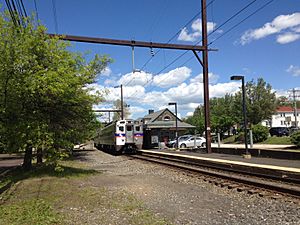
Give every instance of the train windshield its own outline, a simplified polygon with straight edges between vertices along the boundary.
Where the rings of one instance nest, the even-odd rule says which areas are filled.
[[[132,131],[132,126],[130,125],[127,126],[127,131]]]
[[[136,126],[135,129],[136,131],[140,131],[140,126]]]
[[[124,126],[119,126],[119,131],[123,131],[122,132],[124,131]]]

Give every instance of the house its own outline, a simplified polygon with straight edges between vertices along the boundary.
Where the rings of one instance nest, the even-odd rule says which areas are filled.
[[[281,106],[279,107],[278,107],[275,114],[273,114],[271,120],[264,120],[262,123],[262,125],[269,127],[290,127],[295,126],[295,117],[294,108],[293,108],[289,106]],[[300,122],[300,109],[297,109],[297,124],[299,128]]]
[[[143,148],[153,148],[158,146],[158,142],[166,142],[171,139],[175,139],[176,127],[176,115],[167,108],[156,112],[153,110],[149,110],[149,114],[141,118],[144,128],[144,141]],[[178,136],[183,135],[188,129],[192,129],[196,127],[184,122],[177,117],[177,124]]]

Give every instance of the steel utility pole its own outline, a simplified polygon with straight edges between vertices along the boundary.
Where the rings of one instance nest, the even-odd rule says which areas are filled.
[[[202,18],[202,47],[203,45],[204,49],[202,52],[202,62],[203,74],[204,94],[204,102],[205,126],[206,130],[205,131],[206,143],[207,153],[212,153],[211,148],[211,134],[210,121],[209,100],[209,88],[208,67],[208,52],[207,29],[207,25],[206,4],[206,0],[202,0],[201,2]]]
[[[120,85],[121,91],[121,118],[123,121],[124,117],[124,111],[123,96],[123,85],[122,84]]]
[[[296,93],[300,93],[300,90],[296,90],[294,87],[291,91],[292,92],[292,96],[294,105],[294,113],[295,123],[295,127],[298,128],[297,113],[298,115],[296,100],[296,98],[300,96],[300,95],[296,95]]]

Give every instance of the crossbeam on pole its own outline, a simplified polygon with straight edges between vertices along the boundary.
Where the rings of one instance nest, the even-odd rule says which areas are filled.
[[[103,109],[99,110],[93,110],[93,112],[122,112],[122,110],[116,109]]]
[[[144,47],[155,48],[169,49],[184,50],[204,51],[205,49],[203,46],[193,45],[171,44],[163,43],[147,42],[131,40],[119,40],[115,39],[99,38],[93,37],[77,36],[71,35],[51,34],[47,34],[51,37],[59,37],[59,39],[78,42],[95,43],[102,44],[106,44],[124,46]],[[214,50],[212,49],[207,49],[210,50]]]

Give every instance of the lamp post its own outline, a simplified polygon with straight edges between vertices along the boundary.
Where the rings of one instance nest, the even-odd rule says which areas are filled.
[[[123,106],[124,108],[123,103],[123,85],[122,84],[118,86],[113,87],[115,88],[119,88],[120,86],[121,92],[121,118],[123,121],[124,117],[124,110]]]
[[[246,105],[246,95],[245,91],[244,76],[240,75],[238,76],[231,76],[230,80],[242,80],[242,91],[243,99],[242,97],[243,110],[244,126],[244,131],[245,147],[245,154],[247,158],[250,158],[251,156],[248,149],[248,145],[247,130],[247,126]]]
[[[177,114],[177,103],[175,102],[171,102],[167,104],[170,105],[174,105],[175,107],[176,123],[175,121],[176,127],[175,137],[176,139],[176,148],[178,148],[178,121],[177,117],[178,119]]]

